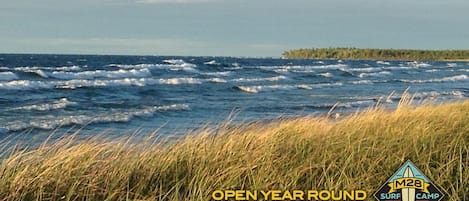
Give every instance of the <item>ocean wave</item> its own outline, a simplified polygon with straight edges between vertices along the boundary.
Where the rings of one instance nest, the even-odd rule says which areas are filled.
[[[456,67],[459,65],[456,63],[447,63],[447,66],[450,67]]]
[[[414,62],[407,62],[407,66],[408,65],[412,67],[416,67],[418,68],[421,67],[431,67],[432,65],[428,63],[422,62],[412,61]]]
[[[343,84],[339,82],[337,83],[328,83],[308,84],[287,85],[268,85],[248,86],[236,86],[235,88],[242,91],[250,93],[257,93],[265,91],[285,90],[300,89],[304,89],[309,90],[315,88],[319,88],[331,86],[340,86]]]
[[[63,116],[59,117],[50,115],[46,116],[41,119],[32,120],[27,122],[19,121],[12,122],[1,128],[11,131],[19,131],[27,129],[35,129],[52,130],[63,126],[80,125],[84,126],[85,125],[100,123],[129,122],[132,118],[137,117],[152,117],[155,113],[163,111],[174,111],[185,110],[190,107],[186,104],[172,104],[174,105],[156,106],[147,107],[138,110],[116,111],[111,112],[97,115],[75,115]]]
[[[351,72],[377,72],[382,71],[383,68],[379,67],[364,67],[360,68],[349,68],[344,71]]]
[[[376,61],[377,64],[386,65],[391,65],[391,63],[386,61]]]
[[[415,69],[415,67],[405,66],[389,66],[387,67],[381,67],[385,70],[408,70]]]
[[[151,69],[159,69],[163,70],[180,71],[184,71],[194,73],[198,73],[200,72],[196,69],[197,65],[189,63],[186,63],[182,60],[165,60],[163,61],[167,64],[109,64],[106,66],[110,67],[114,67],[124,69],[146,69],[144,68]]]
[[[164,64],[165,63],[181,66],[196,67],[196,65],[194,64],[188,63],[181,59],[166,59],[168,60],[163,60]]]
[[[373,84],[374,82],[370,80],[358,80],[356,81],[351,81],[350,83],[354,84],[355,85],[366,85]]]
[[[411,83],[424,83],[441,82],[453,82],[457,81],[468,80],[469,78],[469,76],[462,74],[463,75],[458,75],[454,76],[439,78],[435,79],[417,80],[411,80],[403,79],[399,80],[402,82]]]
[[[70,101],[66,98],[62,98],[60,99],[55,101],[51,103],[40,104],[23,106],[14,108],[11,110],[27,110],[44,111],[55,110],[59,109],[63,109],[67,107],[67,106],[76,105],[78,104],[75,102]]]
[[[249,68],[257,68],[259,69],[272,71],[279,70],[286,70],[291,72],[295,71],[299,73],[304,72],[311,72],[315,70],[328,69],[333,69],[331,70],[338,69],[344,69],[348,67],[348,65],[344,64],[333,64],[329,65],[323,65],[303,66],[298,66],[300,65],[292,66],[254,66]]]
[[[432,98],[436,98],[442,96],[451,96],[461,98],[465,97],[465,93],[461,91],[454,90],[452,91],[438,91],[422,92],[412,93],[412,95],[414,98],[421,99]]]
[[[123,79],[103,80],[86,80],[82,79],[62,81],[46,81],[24,80],[17,80],[5,82],[0,82],[0,89],[11,90],[21,90],[44,89],[51,89],[55,88],[64,89],[72,89],[88,87],[107,87],[130,86],[136,86],[140,87],[150,85],[165,84],[169,85],[188,84],[201,84],[203,80],[198,79],[188,77],[190,78],[170,78],[166,79],[140,78],[127,78]]]
[[[391,75],[392,73],[388,71],[380,71],[382,72],[370,73],[361,73],[357,76],[361,78],[368,77],[380,77],[388,75]]]
[[[11,72],[0,72],[0,80],[3,81],[7,81],[19,79],[17,75],[15,73]]]
[[[201,73],[201,75],[213,76],[220,77],[224,76],[228,76],[233,73],[231,72],[233,71],[223,71],[221,72],[209,72]]]
[[[108,78],[134,78],[148,77],[152,76],[151,72],[146,68],[142,68],[144,69],[132,69],[128,70],[120,69],[116,71],[97,70],[95,71],[72,72],[54,71],[51,73],[45,73],[47,76],[52,77],[60,79],[85,79]]]
[[[80,71],[83,69],[79,66],[73,65],[75,66],[66,66],[56,67],[55,70],[60,71]]]
[[[222,65],[215,60],[212,60],[210,61],[204,62],[205,65],[213,65],[215,66]]]
[[[230,81],[235,82],[252,82],[269,81],[277,81],[287,79],[287,77],[285,76],[274,76],[276,77],[259,78],[238,78],[230,80]]]
[[[208,79],[210,81],[208,82],[219,83],[227,83],[228,81],[224,79],[220,78],[212,78]]]
[[[182,84],[202,84],[202,80],[201,79],[193,78],[170,78],[168,79],[158,79],[158,81],[156,83],[161,84],[177,85]],[[155,83],[155,82],[149,82],[149,84]]]
[[[433,73],[434,72],[438,72],[442,70],[439,69],[428,69],[430,70],[425,70],[425,72]]]
[[[320,109],[342,108],[352,108],[357,107],[370,106],[376,103],[372,100],[359,100],[357,101],[343,102],[339,102],[332,104],[333,103],[328,103],[311,105],[308,107],[312,107]]]
[[[327,73],[320,73],[319,75],[324,77],[329,78],[333,77],[333,74],[329,72],[325,72]]]
[[[72,66],[62,66],[54,67],[36,66],[30,66],[16,67],[12,68],[17,71],[29,72],[33,72],[37,70],[48,70],[65,71],[80,71],[83,69],[79,66],[74,65]]]

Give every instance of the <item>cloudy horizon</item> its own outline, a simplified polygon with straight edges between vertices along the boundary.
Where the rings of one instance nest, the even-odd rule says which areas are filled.
[[[355,1],[337,0],[326,1],[316,0],[259,0],[255,1],[239,0],[96,0],[71,1],[49,0],[40,1],[26,0],[22,1],[0,0],[0,53],[45,53],[157,55],[206,56],[230,56],[279,57],[284,50],[299,48],[322,47],[395,48],[422,49],[469,49],[469,29],[465,25],[469,19],[469,2],[461,0],[410,2],[402,0],[389,1],[359,0]]]

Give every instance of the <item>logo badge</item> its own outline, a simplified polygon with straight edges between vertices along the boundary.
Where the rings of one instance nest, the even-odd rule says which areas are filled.
[[[375,198],[380,201],[441,201],[444,195],[433,182],[431,182],[411,161],[407,161],[400,167],[394,175],[387,180],[387,181],[374,195]]]

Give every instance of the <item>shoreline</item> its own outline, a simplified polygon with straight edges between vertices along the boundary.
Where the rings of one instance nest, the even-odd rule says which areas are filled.
[[[92,138],[78,143],[73,136],[30,150],[3,150],[0,166],[2,170],[0,196],[6,200],[87,200],[185,200],[194,201],[209,200],[214,191],[226,189],[255,190],[334,189],[339,187],[364,190],[370,195],[382,184],[398,166],[407,160],[412,160],[436,184],[444,184],[448,200],[464,200],[469,194],[469,123],[469,101],[431,105],[412,106],[410,102],[403,101],[395,110],[375,108],[332,121],[324,117],[305,117],[294,119],[280,119],[276,121],[251,123],[232,127],[223,125],[215,130],[206,129],[172,142],[158,142],[151,138],[133,144],[130,139],[111,140]]]
[[[341,47],[337,48],[311,48],[295,49],[284,51],[282,54],[284,58],[293,59],[327,59],[360,60],[372,60],[395,61],[450,61],[459,62],[469,61],[469,50],[429,50],[407,49],[384,49],[362,48],[346,48]]]

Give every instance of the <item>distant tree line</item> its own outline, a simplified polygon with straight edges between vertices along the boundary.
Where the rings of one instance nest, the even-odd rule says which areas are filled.
[[[282,55],[286,58],[295,59],[364,59],[387,60],[469,60],[469,50],[423,50],[401,49],[370,49],[348,48],[312,48],[308,49],[298,49],[285,51]]]

